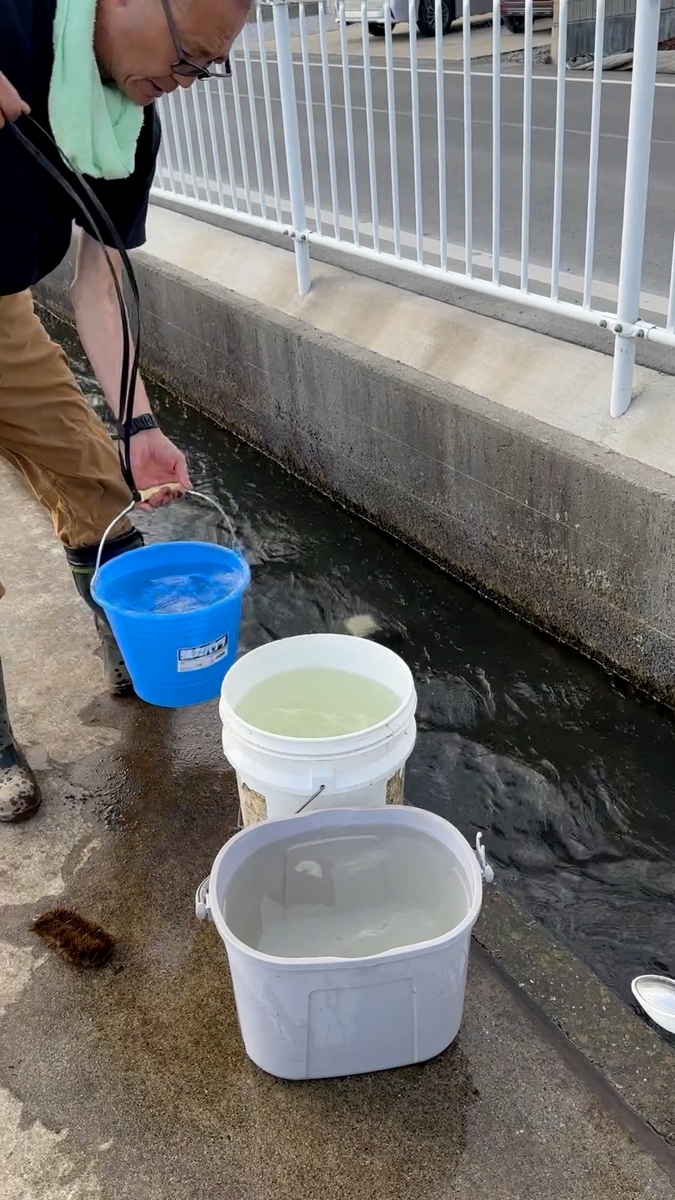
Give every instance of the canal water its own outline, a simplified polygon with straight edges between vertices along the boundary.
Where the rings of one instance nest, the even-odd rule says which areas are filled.
[[[419,696],[419,736],[406,781],[407,801],[436,812],[456,823],[470,840],[481,830],[501,884],[533,915],[573,950],[631,1005],[630,979],[640,972],[675,973],[675,727],[673,714],[570,650],[510,616],[388,536],[340,508],[157,387],[152,392],[165,432],[186,450],[195,487],[215,495],[231,515],[251,564],[253,581],[243,635],[245,648],[292,634],[342,630],[354,615],[368,614],[382,631],[381,637],[404,657],[414,674]],[[155,538],[213,537],[213,517],[191,501],[154,513],[144,526]],[[52,331],[66,346],[85,390],[100,411],[104,408],[78,346],[63,326]]]

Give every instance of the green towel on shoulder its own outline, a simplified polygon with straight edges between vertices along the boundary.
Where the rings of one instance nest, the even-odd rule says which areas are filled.
[[[102,83],[94,52],[94,35],[96,0],[58,0],[54,28],[54,61],[49,94],[49,116],[54,138],[63,154],[78,171],[94,178],[121,179],[131,175],[134,168],[136,147],[143,121],[143,109],[135,104],[115,86]]]

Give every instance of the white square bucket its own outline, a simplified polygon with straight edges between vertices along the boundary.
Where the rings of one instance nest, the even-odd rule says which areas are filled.
[[[240,1027],[248,1056],[265,1071],[284,1080],[335,1077],[392,1068],[428,1060],[446,1049],[457,1036],[462,1018],[471,933],[481,908],[483,880],[493,878],[478,837],[476,853],[456,828],[436,815],[410,806],[373,809],[336,809],[251,825],[233,837],[217,854],[210,876],[198,889],[196,900],[197,917],[212,920],[225,944],[229,960]],[[291,957],[266,953],[254,944],[260,941],[260,913],[264,895],[288,884],[288,862],[304,876],[324,877],[320,847],[326,842],[387,838],[393,833],[405,840],[425,835],[447,859],[447,869],[459,878],[463,896],[459,918],[435,937],[353,957]],[[254,855],[277,846],[280,862],[265,873],[265,885],[247,881],[257,873],[249,867]],[[233,899],[237,879],[246,879],[248,913],[244,918],[241,899]],[[414,870],[404,886],[414,891],[416,884]],[[240,869],[249,863],[245,877]]]

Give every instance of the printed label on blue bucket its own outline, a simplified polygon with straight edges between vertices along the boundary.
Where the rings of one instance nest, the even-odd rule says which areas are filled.
[[[229,639],[228,633],[211,642],[198,646],[179,649],[177,653],[177,672],[184,672],[193,671],[212,666],[221,660],[226,656]]]

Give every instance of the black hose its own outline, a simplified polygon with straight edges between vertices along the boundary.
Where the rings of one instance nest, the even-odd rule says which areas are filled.
[[[138,372],[140,348],[140,300],[138,286],[129,256],[112,222],[100,201],[84,178],[67,160],[50,134],[30,116],[20,118],[22,127],[31,127],[57,151],[69,173],[83,191],[81,196],[63,171],[44,154],[16,123],[8,123],[7,127],[19,142],[64,190],[90,225],[103,250],[113,281],[120,312],[123,339],[120,387],[119,422],[121,433],[118,445],[122,475],[135,500],[140,498],[130,465],[130,430]],[[133,298],[133,320],[131,329],[124,294],[107,247],[111,244],[119,252]],[[110,243],[105,242],[103,233],[110,237]]]

